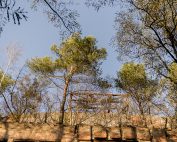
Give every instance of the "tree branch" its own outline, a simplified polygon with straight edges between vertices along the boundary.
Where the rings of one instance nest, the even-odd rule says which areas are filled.
[[[59,18],[63,24],[66,29],[71,33],[73,33],[68,27],[63,19],[57,11],[55,10],[54,9],[49,3],[47,0],[43,0],[48,6]]]

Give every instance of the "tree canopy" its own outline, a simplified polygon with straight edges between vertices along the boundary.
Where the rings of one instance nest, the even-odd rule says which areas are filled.
[[[56,55],[56,59],[54,60],[50,57],[39,58],[35,58],[28,62],[28,66],[29,66],[31,70],[35,72],[50,78],[50,77],[64,79],[63,97],[60,108],[60,118],[59,123],[63,124],[64,114],[64,110],[65,106],[66,98],[68,94],[69,85],[71,82],[74,75],[78,75],[80,74],[96,76],[99,74],[99,69],[100,61],[106,58],[106,49],[104,48],[98,49],[96,45],[96,40],[95,38],[91,36],[87,36],[83,38],[78,33],[74,34],[66,40],[62,42],[60,46],[54,45],[51,47],[51,51]]]
[[[0,72],[0,93],[3,93],[6,89],[12,85],[13,85],[14,81],[10,75],[5,75],[3,71],[1,69]]]
[[[30,70],[28,74],[24,75],[21,68],[18,75],[8,75],[13,64],[15,64],[16,56],[20,53],[15,49],[9,49],[8,60],[5,71],[0,70],[0,106],[4,107],[3,111],[0,108],[0,113],[5,114],[11,114],[18,121],[29,114],[35,117],[37,113],[41,113],[41,109],[45,111],[44,122],[47,122],[48,112],[56,112],[57,108],[59,111],[59,123],[64,124],[67,119],[65,114],[74,112],[74,117],[81,112],[88,116],[88,113],[103,113],[106,123],[105,127],[108,123],[107,115],[113,120],[114,113],[116,110],[118,115],[139,114],[145,119],[145,114],[149,115],[154,114],[166,114],[171,119],[174,115],[177,123],[177,28],[177,5],[176,0],[122,0],[121,2],[127,6],[119,13],[117,13],[115,21],[116,35],[116,46],[118,53],[122,58],[125,64],[120,68],[115,79],[109,78],[105,79],[101,74],[102,72],[101,67],[102,61],[106,59],[107,53],[106,48],[99,48],[95,37],[91,36],[81,37],[81,28],[77,20],[79,16],[76,9],[71,8],[75,1],[57,0],[29,0],[25,2],[31,5],[31,8],[37,10],[41,8],[48,17],[49,21],[61,30],[60,33],[65,36],[59,45],[53,44],[50,49],[54,56],[48,56],[32,58],[26,63]],[[20,5],[19,1],[15,0],[0,0],[0,27],[2,28],[7,22],[11,21],[15,24],[20,25],[22,20],[27,20],[28,13]],[[94,8],[98,11],[101,7],[110,6],[117,6],[120,0],[84,0],[85,4]],[[108,89],[113,86],[113,79],[117,90],[123,92],[123,94],[105,94]],[[127,57],[130,62],[125,63]],[[107,113],[113,112],[110,116]],[[121,123],[118,119],[119,116],[115,118]],[[55,96],[55,98],[50,97]]]
[[[150,79],[145,71],[145,68],[143,64],[136,64],[132,62],[131,62],[123,65],[123,66],[120,70],[117,75],[118,77],[116,80],[117,87],[121,89],[127,93],[131,100],[133,104],[130,106],[133,108],[138,108],[141,115],[143,115],[147,112],[150,107],[150,102],[151,104],[153,99],[156,95],[157,87],[157,82],[154,80]]]
[[[49,21],[53,23],[55,25],[53,26],[59,27],[60,34],[61,34],[64,36],[68,36],[75,32],[79,32],[81,29],[79,24],[77,21],[78,14],[76,11],[69,8],[71,4],[71,2],[62,0],[63,1],[49,0],[43,0],[41,1],[37,0],[33,0],[31,1],[27,0],[26,3],[28,3],[31,8],[36,10],[39,8],[43,8],[48,17]],[[29,14],[27,14],[31,11],[28,11],[21,5],[19,1],[15,0],[0,0],[0,12],[1,16],[0,17],[1,21],[0,24],[1,31],[2,33],[3,28],[6,24],[6,23],[10,21],[14,22],[14,24],[16,24],[20,25],[23,19],[24,20],[30,19]]]
[[[58,48],[56,44],[51,47],[51,50],[57,57],[55,61],[53,61],[51,57],[37,58],[32,59],[29,63],[29,67],[36,72],[47,73],[51,73],[51,74],[59,71],[74,75],[74,74],[85,73],[89,73],[96,74],[98,67],[100,59],[101,60],[106,58],[106,50],[105,48],[97,49],[96,43],[96,39],[94,37],[90,36],[84,37],[82,40],[82,37],[78,34],[74,34],[60,45]]]
[[[31,8],[36,10],[40,8],[41,10],[42,8],[44,12],[48,17],[49,21],[55,26],[59,28],[60,34],[64,36],[64,38],[67,37],[76,32],[81,32],[81,27],[78,21],[79,14],[76,9],[73,9],[69,6],[71,6],[78,2],[76,2],[71,0],[65,1],[67,0],[59,0],[61,1],[53,0],[28,0],[25,2],[29,4]],[[32,12],[25,9],[24,8],[19,1],[15,0],[0,0],[0,12],[1,16],[0,17],[1,21],[0,23],[1,33],[3,29],[3,28],[6,24],[6,23],[11,21],[15,24],[16,24],[20,25],[23,19],[24,20],[30,19],[28,12]],[[116,0],[102,0],[96,1],[90,0],[86,0],[81,2],[81,3],[85,3],[85,5],[89,7],[93,7],[98,11],[101,7],[108,6],[113,6],[115,5],[120,1]]]
[[[117,29],[117,36],[118,50],[120,55],[124,55],[128,56],[132,58],[137,58],[145,62],[145,64],[153,69],[157,73],[165,77],[169,77],[168,75],[169,69],[169,65],[173,62],[177,63],[177,13],[176,8],[177,10],[177,5],[175,0],[162,0],[156,1],[146,0],[148,1],[142,0],[132,0],[128,1],[130,7],[127,11],[117,14],[117,23],[119,23],[119,27]]]

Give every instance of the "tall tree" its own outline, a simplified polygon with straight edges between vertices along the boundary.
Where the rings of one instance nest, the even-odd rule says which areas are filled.
[[[140,113],[144,118],[145,114],[146,113],[147,113],[151,103],[153,99],[156,95],[157,87],[157,82],[154,80],[149,79],[145,71],[144,65],[140,64],[136,64],[132,62],[130,63],[128,63],[124,64],[120,71],[117,73],[118,77],[116,80],[117,87],[121,88],[122,90],[126,92],[132,101],[134,105],[134,106],[131,107],[139,108],[138,109]]]
[[[177,82],[177,65],[176,63],[172,63],[169,67],[170,71],[169,75],[170,79],[171,80],[167,79],[163,82],[165,82],[164,86],[167,90],[168,94],[167,92],[167,98],[169,102],[169,107],[170,105],[173,109],[173,112],[175,112],[171,115],[174,116],[175,120],[175,124],[177,122],[177,84],[173,82]],[[177,127],[175,125],[173,126]]]
[[[7,57],[4,69],[0,69],[0,97],[2,97],[4,102],[5,102],[5,103],[11,114],[13,114],[13,113],[8,103],[8,99],[6,98],[5,94],[9,88],[13,86],[15,82],[13,79],[13,77],[8,73],[11,68],[14,64],[16,60],[17,60],[19,55],[20,55],[20,51],[14,46],[10,46],[12,45],[8,46],[7,51],[6,49],[7,53],[6,52],[7,56]]]
[[[16,80],[16,82],[12,88],[7,94],[8,98],[9,96],[8,104],[13,112],[13,119],[18,122],[22,121],[30,114],[31,117],[37,113],[39,112],[43,96],[45,95],[43,94],[47,94],[47,88],[48,82],[46,81],[44,82],[43,80],[39,79],[36,78],[29,74],[21,76],[20,77],[20,73],[18,77]],[[9,109],[6,109],[6,114],[8,114],[9,113]],[[6,106],[4,107],[6,108]]]
[[[64,117],[65,105],[68,93],[69,86],[72,81],[72,78],[77,75],[88,75],[97,76],[99,72],[99,69],[100,61],[106,58],[106,51],[104,48],[98,49],[96,45],[96,40],[93,36],[88,36],[83,38],[78,34],[73,34],[72,36],[63,42],[62,43],[59,47],[57,45],[53,45],[51,48],[52,52],[58,57],[54,60],[53,61],[51,57],[35,58],[28,62],[30,69],[37,73],[41,73],[40,74],[49,78],[59,78],[63,80],[64,82],[63,92],[61,105],[60,106],[60,111],[59,124],[63,124]]]
[[[129,3],[129,9],[124,12],[118,14],[116,21],[118,26],[117,30],[117,36],[118,50],[121,55],[126,55],[130,57],[137,58],[142,60],[150,67],[159,74],[167,78],[172,79],[168,75],[170,70],[169,65],[173,62],[177,63],[177,13],[176,8],[177,10],[177,4],[176,0],[160,0],[156,1],[148,0],[125,0],[125,3]]]
[[[4,73],[4,71],[0,69],[0,98],[2,98],[6,105],[7,109],[9,109],[11,114],[13,113],[11,110],[9,104],[8,106],[8,101],[5,95],[5,94],[8,90],[14,83],[14,81],[11,76],[6,73]]]

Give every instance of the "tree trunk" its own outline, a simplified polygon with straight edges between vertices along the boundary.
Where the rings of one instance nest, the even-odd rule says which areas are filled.
[[[143,106],[141,102],[138,102],[140,113],[143,121],[142,121],[144,126],[147,127],[147,123],[144,110]]]
[[[70,94],[69,106],[68,110],[69,110],[70,124],[71,125],[73,125],[72,121],[73,123],[72,118],[72,94]]]
[[[59,120],[59,124],[63,124],[64,118],[64,113],[65,109],[64,111],[65,107],[65,106],[67,94],[69,83],[70,81],[67,79],[65,82],[64,92],[63,93],[63,97],[60,108]]]
[[[175,130],[177,127],[177,104],[175,107]]]
[[[149,106],[148,110],[150,123],[153,128],[154,128],[152,120],[151,112],[151,108]]]

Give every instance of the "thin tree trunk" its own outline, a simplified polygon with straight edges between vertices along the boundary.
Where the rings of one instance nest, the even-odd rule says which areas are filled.
[[[177,127],[177,105],[175,108],[175,130]]]
[[[147,126],[147,122],[144,111],[143,107],[140,101],[139,103],[139,107],[140,113],[143,119],[142,118],[143,126],[144,124],[146,128]]]
[[[69,82],[68,78],[65,82],[64,92],[63,93],[63,97],[60,108],[59,120],[59,124],[63,124],[64,118],[65,105],[66,101],[67,93],[70,80]]]
[[[70,125],[73,125],[72,116],[72,94],[70,94],[69,107],[69,113],[70,121]]]
[[[154,128],[152,120],[151,111],[150,106],[148,110],[149,114],[149,117],[151,126]]]

